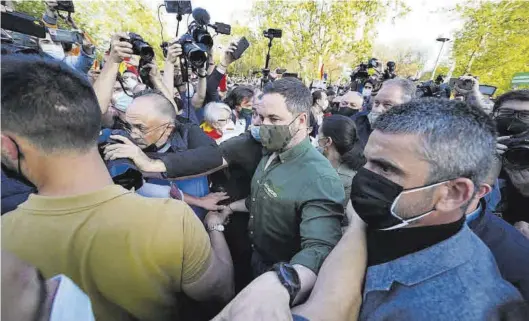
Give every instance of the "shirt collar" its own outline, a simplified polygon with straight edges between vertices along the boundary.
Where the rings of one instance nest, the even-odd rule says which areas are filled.
[[[309,148],[313,148],[308,137],[307,136],[304,140],[295,146],[287,150],[280,153],[279,154],[279,160],[283,163],[287,162],[296,158],[307,151]]]
[[[68,213],[73,209],[77,209],[88,208],[132,192],[118,185],[109,185],[99,190],[88,194],[75,195],[64,197],[59,197],[43,196],[36,194],[30,194],[28,200],[20,205],[19,208],[30,211],[35,212],[34,214],[52,214],[59,215]],[[64,211],[64,213],[60,213],[60,211]]]
[[[168,151],[171,146],[170,141],[168,140],[165,145],[158,150],[157,153],[164,153]]]
[[[458,233],[444,241],[418,252],[413,253],[389,262],[369,267],[367,271],[364,292],[364,299],[369,292],[378,290],[387,291],[391,289],[393,282],[398,282],[407,286],[411,286],[427,280],[435,276],[445,272],[465,263],[471,258],[476,246],[475,238],[477,238],[465,223],[462,228]]]
[[[471,222],[477,218],[478,218],[482,210],[482,208],[481,204],[478,204],[478,206],[476,210],[471,213],[467,215],[466,216],[466,222],[467,224]]]

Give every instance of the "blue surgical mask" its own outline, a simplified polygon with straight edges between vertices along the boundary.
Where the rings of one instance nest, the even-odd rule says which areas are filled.
[[[250,126],[250,132],[252,136],[257,142],[261,142],[260,129],[260,127],[258,126]]]
[[[321,146],[317,146],[316,148],[321,154],[325,154],[324,153],[325,148]]]
[[[53,278],[53,280],[58,280],[59,284],[54,298],[50,316],[50,321],[69,321],[73,320],[80,321],[95,321],[90,299],[73,281],[64,275],[58,275]]]
[[[126,110],[133,100],[134,99],[123,92],[122,92],[116,97],[114,107],[115,108],[123,112],[126,112]]]

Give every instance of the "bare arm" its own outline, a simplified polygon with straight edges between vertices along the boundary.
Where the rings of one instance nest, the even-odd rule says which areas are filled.
[[[101,109],[102,114],[106,114],[108,110],[112,96],[114,84],[119,70],[119,66],[123,59],[132,56],[132,45],[125,41],[120,41],[121,38],[129,39],[128,35],[125,33],[118,33],[112,36],[111,45],[111,51],[108,60],[105,64],[99,76],[93,85],[94,91]]]
[[[305,300],[311,292],[316,282],[317,276],[313,271],[306,267],[295,263],[294,267],[298,274],[300,280],[300,284],[301,288],[293,302],[293,305],[299,304],[301,302],[305,301]]]
[[[243,200],[239,200],[232,203],[227,206],[231,211],[236,212],[249,212],[249,210],[246,206],[246,199],[241,199]]]
[[[337,245],[326,259],[321,268],[316,283],[308,300],[303,304],[292,309],[292,313],[300,315],[312,321],[321,320],[357,320],[362,299],[362,290],[367,258],[364,224],[357,216],[349,202],[346,211],[350,220],[350,225]]]
[[[164,68],[163,82],[165,86],[169,89],[171,93],[171,97],[174,97],[175,92],[174,91],[175,83],[174,85],[175,65],[179,63],[179,58],[182,53],[182,49],[180,44],[176,43],[177,39],[173,39],[170,43],[172,44],[167,48],[167,57],[165,61]]]
[[[223,232],[214,230],[209,232],[212,249],[212,254],[205,272],[197,281],[187,284],[183,284],[182,288],[185,294],[198,301],[203,301],[214,298],[218,298],[227,303],[234,295],[233,265],[230,252],[225,239]],[[205,222],[206,226],[211,227],[218,224],[223,224],[217,213],[211,212],[206,216]]]
[[[205,68],[201,68],[197,70],[198,78],[197,92],[194,94],[191,100],[192,106],[197,109],[202,107],[204,103],[206,97],[207,81],[207,76]]]

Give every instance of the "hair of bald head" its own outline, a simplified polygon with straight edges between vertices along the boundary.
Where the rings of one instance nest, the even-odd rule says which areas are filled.
[[[134,99],[153,99],[153,104],[146,104],[144,108],[149,108],[148,113],[154,113],[160,117],[166,119],[175,121],[177,115],[173,105],[160,91],[151,89],[146,89],[134,95]]]

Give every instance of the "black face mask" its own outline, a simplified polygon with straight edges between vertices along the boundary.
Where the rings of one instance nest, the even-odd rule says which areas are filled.
[[[529,125],[521,120],[515,117],[509,116],[497,116],[496,119],[497,129],[500,136],[509,136],[516,135],[529,130]]]
[[[348,117],[350,117],[354,115],[358,112],[358,110],[345,107],[343,107],[338,110],[338,114],[341,115]]]
[[[247,118],[252,116],[253,115],[253,111],[249,109],[244,108],[243,107],[239,113],[239,116],[242,118]]]
[[[31,187],[36,188],[34,184],[26,178],[22,172],[21,167],[21,160],[22,160],[24,156],[21,151],[19,145],[15,142],[17,141],[12,140],[17,150],[17,168],[9,168],[6,164],[2,164],[2,169],[8,177],[15,179],[26,185]]]
[[[411,192],[436,186],[442,184],[443,182],[407,189],[365,168],[361,168],[353,178],[350,199],[353,207],[363,221],[367,224],[369,229],[386,230],[403,227],[433,212],[434,209],[428,211],[411,217],[403,218],[396,215],[392,208],[398,200],[400,195],[404,192]]]
[[[361,167],[353,178],[350,199],[353,207],[363,221],[367,224],[369,228],[378,229],[382,229],[397,225],[402,222],[391,215],[391,207],[394,201],[403,190],[403,187],[371,171]]]

